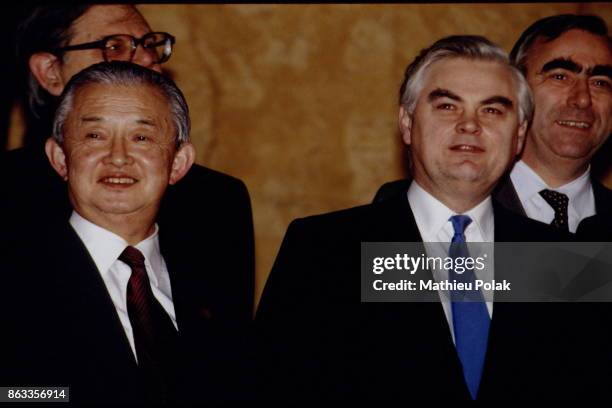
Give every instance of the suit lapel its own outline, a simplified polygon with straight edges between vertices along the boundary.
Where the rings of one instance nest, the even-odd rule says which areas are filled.
[[[515,397],[510,390],[510,384],[514,382],[511,374],[516,370],[517,361],[524,361],[527,354],[533,350],[532,344],[538,344],[535,340],[531,339],[533,343],[523,342],[523,337],[517,334],[527,330],[535,311],[530,304],[499,302],[494,302],[493,315],[490,328],[487,353],[483,373],[479,396],[485,398]],[[529,224],[535,222],[509,211],[505,204],[494,201],[494,242],[519,242],[524,241],[526,236],[530,236]],[[499,268],[495,271],[496,279],[501,279]],[[538,236],[533,238],[538,241]]]
[[[54,238],[51,255],[55,261],[51,263],[53,270],[53,279],[59,294],[64,296],[56,298],[57,304],[63,308],[62,312],[70,316],[69,322],[73,322],[73,334],[76,339],[75,343],[82,347],[82,351],[91,355],[102,361],[111,360],[117,365],[117,369],[131,367],[135,367],[135,360],[127,338],[107,289],[93,260],[76,233],[68,223],[64,223],[62,234],[63,239]],[[70,258],[70,262],[65,261]]]
[[[605,217],[612,217],[612,191],[593,179],[592,178],[593,189],[595,201],[596,213]]]
[[[385,303],[380,305],[380,313],[388,315],[384,318],[389,322],[389,314],[393,325],[405,328],[401,331],[403,340],[398,349],[405,349],[407,345],[413,344],[416,353],[423,353],[415,357],[420,363],[422,367],[434,367],[437,382],[448,394],[450,398],[469,399],[469,393],[464,381],[463,372],[452,340],[450,328],[441,302],[430,303]],[[422,242],[422,238],[418,229],[414,215],[410,207],[406,194],[402,194],[374,205],[376,214],[372,228],[378,241],[415,242]],[[434,279],[430,273],[425,279]],[[421,334],[415,337],[415,333]]]
[[[206,285],[204,281],[209,275],[209,271],[204,270],[202,265],[206,264],[203,257],[201,263],[195,262],[186,255],[194,250],[181,246],[180,248],[172,242],[173,236],[169,230],[160,228],[160,248],[166,264],[170,278],[173,302],[175,311],[177,324],[180,336],[184,337],[201,331],[205,322],[217,317],[213,305],[208,303],[213,297],[207,292],[213,283]]]
[[[521,215],[526,217],[526,213],[522,205],[515,188],[508,173],[499,181],[493,193],[493,198],[503,205],[504,207],[513,212]]]
[[[412,211],[409,204],[406,194],[399,194],[392,198],[372,205],[375,216],[371,218],[372,222],[368,227],[369,231],[368,235],[374,235],[371,241],[390,242],[422,242],[422,238],[420,234]]]

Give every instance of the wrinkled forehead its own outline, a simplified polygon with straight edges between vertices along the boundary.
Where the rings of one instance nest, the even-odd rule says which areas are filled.
[[[163,125],[167,125],[171,120],[171,110],[167,97],[158,89],[153,86],[146,84],[125,85],[119,84],[111,84],[89,83],[78,88],[75,92],[71,110],[68,114],[68,119],[79,122],[85,116],[95,116],[106,120],[143,119]]]

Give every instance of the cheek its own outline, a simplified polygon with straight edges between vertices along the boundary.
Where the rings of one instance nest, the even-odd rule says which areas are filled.
[[[489,134],[489,140],[488,145],[492,152],[491,159],[501,161],[503,166],[503,161],[506,157],[514,155],[518,140],[518,129],[515,125],[512,119],[512,123],[502,124],[494,128],[492,128]]]
[[[597,103],[598,110],[600,113],[600,115],[603,119],[604,123],[606,123],[608,132],[609,134],[612,130],[612,97],[607,97],[602,101]]]
[[[538,92],[534,93],[534,100],[536,115],[536,117],[538,112],[547,112],[563,104],[565,99],[563,93],[558,90],[548,88],[544,89],[540,89]]]
[[[420,149],[432,153],[436,151],[442,150],[442,146],[446,143],[446,139],[453,134],[454,125],[451,122],[447,123],[441,120],[433,119],[429,121],[429,126],[420,126],[415,134],[413,138],[413,142],[420,146]]]
[[[516,138],[510,138],[501,143],[496,143],[496,153],[494,156],[494,165],[497,167],[505,167],[508,163],[516,154],[516,150],[518,139]]]
[[[171,171],[172,163],[171,156],[166,152],[161,151],[156,154],[151,154],[142,156],[137,160],[140,164],[144,173],[151,178],[166,184]]]
[[[67,161],[69,174],[75,177],[85,178],[92,176],[97,166],[101,161],[104,155],[103,153],[82,149],[72,153],[72,154],[67,157]]]

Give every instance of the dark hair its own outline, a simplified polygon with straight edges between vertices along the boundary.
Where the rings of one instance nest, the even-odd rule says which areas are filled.
[[[169,78],[155,71],[133,63],[124,61],[114,61],[97,63],[75,74],[66,85],[60,97],[53,124],[53,137],[61,144],[64,138],[63,132],[65,123],[73,107],[75,97],[78,91],[88,86],[96,84],[125,87],[149,86],[157,90],[166,98],[175,128],[177,144],[189,141],[190,123],[188,106],[184,96],[175,83]]]
[[[515,66],[526,76],[526,61],[528,53],[535,41],[540,38],[545,42],[549,42],[554,40],[566,32],[573,29],[583,30],[595,35],[605,37],[610,45],[610,39],[607,26],[604,20],[598,16],[592,15],[562,14],[548,17],[538,20],[526,29],[515,44],[510,54],[510,61]]]
[[[66,45],[72,37],[71,27],[75,20],[82,16],[94,4],[71,4],[61,5],[39,6],[33,8],[31,13],[19,23],[16,34],[16,52],[19,68],[24,72],[28,72],[27,81],[27,101],[31,112],[36,118],[41,119],[53,114],[55,98],[40,86],[29,70],[29,59],[34,53],[48,51]]]

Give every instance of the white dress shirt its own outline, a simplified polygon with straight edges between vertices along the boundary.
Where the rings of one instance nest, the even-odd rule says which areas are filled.
[[[441,243],[445,245],[425,244],[427,256],[438,257],[446,257],[454,231],[453,225],[449,218],[457,213],[447,207],[420,186],[417,182],[413,181],[410,186],[407,193],[409,204],[414,215],[417,226],[424,242]],[[464,233],[467,242],[494,242],[494,215],[491,197],[489,196],[475,207],[462,214],[470,217],[472,221],[466,228]],[[449,296],[439,291],[442,305],[451,333],[454,342],[452,307]],[[477,279],[489,280],[493,278],[493,259],[491,254],[488,264],[492,266],[484,271],[473,270]],[[432,271],[434,279],[438,282],[448,280],[448,272],[439,270]],[[490,318],[493,312],[493,302],[486,302]],[[469,254],[474,257],[478,254]]]
[[[569,199],[568,210],[568,224],[570,232],[575,233],[580,221],[595,214],[595,202],[593,189],[590,177],[590,168],[582,175],[576,179],[560,187],[554,189],[547,185],[541,177],[524,162],[522,160],[516,163],[510,174],[511,180],[527,216],[532,219],[548,224],[552,222],[555,214],[553,209],[544,199],[539,193],[542,189],[550,189],[567,195]]]
[[[135,356],[136,352],[133,332],[127,309],[127,289],[128,281],[131,275],[131,268],[118,258],[128,245],[124,239],[113,233],[92,223],[73,211],[69,221],[88,251],[94,261],[107,289]],[[144,255],[146,270],[154,296],[171,319],[176,329],[176,320],[168,271],[159,247],[158,227],[156,224],[154,234],[134,246]]]

